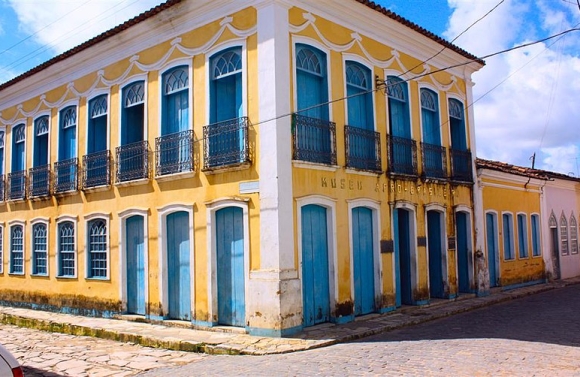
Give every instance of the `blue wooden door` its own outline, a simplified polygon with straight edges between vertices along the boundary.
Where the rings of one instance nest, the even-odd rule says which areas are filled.
[[[498,285],[498,275],[496,270],[497,248],[496,236],[497,232],[496,227],[496,223],[493,214],[488,213],[486,216],[486,231],[487,245],[489,274],[490,280],[490,287],[494,287]]]
[[[458,269],[458,286],[459,292],[463,292],[467,293],[471,292],[469,277],[469,262],[470,256],[468,244],[468,239],[470,232],[468,218],[468,214],[463,212],[456,212],[456,249]]]
[[[402,305],[401,281],[400,258],[400,253],[399,220],[399,210],[395,209],[393,212],[393,223],[392,221],[394,240],[394,261],[393,261],[395,268],[395,280],[396,302],[396,306],[398,307]]]
[[[125,226],[125,241],[127,269],[127,311],[130,313],[145,315],[145,286],[146,282],[145,269],[145,256],[144,221],[143,217],[138,215],[127,218]]]
[[[304,326],[311,326],[318,323],[328,322],[330,318],[330,297],[329,276],[327,226],[327,210],[323,207],[316,205],[306,205],[301,208],[302,224],[302,276],[303,304]]]
[[[396,209],[394,217],[395,229],[395,245],[396,263],[395,265],[398,270],[397,285],[398,283],[397,294],[398,305],[403,304],[413,305],[412,290],[412,283],[411,278],[412,274],[411,261],[411,239],[410,218],[409,211],[402,209]]]
[[[445,284],[443,272],[441,238],[442,229],[441,226],[441,213],[434,211],[427,211],[427,241],[429,256],[429,275],[430,297],[441,298],[445,298],[445,291],[444,286]]]
[[[187,320],[191,320],[191,290],[190,267],[190,236],[189,213],[182,211],[171,214],[167,216],[166,224],[167,242],[168,284],[168,317],[176,319]]]
[[[216,238],[217,272],[218,316],[218,322],[221,324],[241,327],[245,326],[245,281],[243,213],[242,209],[238,207],[228,207],[216,211]]]
[[[364,207],[357,207],[352,210],[353,258],[354,298],[354,307],[355,315],[363,315],[375,311],[375,292],[374,269],[374,246],[372,210]]]

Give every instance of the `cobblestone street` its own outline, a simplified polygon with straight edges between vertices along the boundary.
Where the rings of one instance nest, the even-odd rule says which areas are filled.
[[[49,333],[0,324],[0,340],[24,363],[26,376],[160,376],[185,377],[202,375],[237,376],[377,375],[450,376],[580,376],[580,323],[577,319],[580,308],[580,284],[564,287],[410,327],[403,328],[353,342],[288,354],[260,356],[217,356],[148,348],[106,340]]]

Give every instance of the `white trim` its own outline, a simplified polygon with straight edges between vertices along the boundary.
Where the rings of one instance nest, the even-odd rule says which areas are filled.
[[[362,199],[347,200],[348,208],[348,215],[349,233],[351,282],[350,287],[352,295],[352,303],[356,302],[354,282],[354,253],[352,219],[352,213],[353,209],[363,207],[371,210],[372,214],[373,246],[373,270],[375,273],[373,277],[375,295],[374,299],[376,312],[381,308],[383,293],[383,271],[382,260],[380,252],[381,227],[380,220],[380,212],[381,214],[380,202],[370,199]]]
[[[47,163],[50,167],[51,163],[52,141],[51,131],[52,133],[52,115],[49,110],[45,110],[38,113],[32,119],[32,151],[31,155],[32,155],[31,167],[36,167],[34,166],[35,152],[35,147],[37,135],[36,134],[36,121],[41,118],[46,116],[48,120],[47,123],[48,127],[47,154]]]
[[[468,234],[466,236],[467,243],[468,263],[467,262],[469,284],[470,288],[475,286],[475,263],[474,259],[475,253],[474,254],[473,233],[473,226],[474,218],[472,209],[466,205],[457,205],[455,208],[454,214],[456,217],[458,213],[463,213],[467,215],[468,224],[467,225]],[[457,247],[456,249],[456,275],[458,278],[458,283],[459,281],[459,266],[458,262]],[[457,236],[458,232],[456,219],[454,219],[455,229],[455,237],[457,242]],[[462,292],[459,291],[459,283],[456,289],[458,289],[458,294]]]
[[[25,137],[23,143],[24,143],[23,170],[21,170],[27,172],[28,152],[28,134],[27,130],[29,127],[28,123],[28,119],[19,120],[10,126],[10,143],[9,147],[10,153],[10,172],[12,173],[16,172],[12,170],[14,155],[14,128],[19,127],[17,126],[24,125],[24,131]],[[7,145],[6,144],[6,133],[5,136],[5,144],[4,149],[6,150]],[[9,196],[5,192],[5,197]],[[4,198],[6,200],[9,198]],[[5,178],[8,180],[8,177]]]
[[[501,275],[501,263],[503,251],[503,246],[500,250],[500,244],[499,213],[494,210],[487,210],[484,214],[484,224],[485,230],[484,241],[485,249],[486,253],[485,253],[489,271],[490,263],[493,262],[497,280],[500,281]],[[488,234],[489,230],[487,226],[487,215],[490,214],[493,216],[493,221],[495,229],[493,236],[495,251],[495,261],[489,261],[488,238]],[[490,285],[495,286],[497,282],[490,282]]]
[[[166,63],[158,72],[158,77],[157,77],[159,85],[158,87],[159,91],[158,96],[158,124],[157,135],[162,137],[163,117],[163,108],[164,88],[163,75],[171,69],[182,66],[187,67],[188,77],[188,86],[187,90],[188,96],[188,124],[189,130],[193,130],[193,60],[192,56],[187,58],[179,58]],[[148,106],[147,102],[145,102],[145,112],[147,112]],[[144,140],[149,140],[148,135],[144,134]]]
[[[55,245],[56,271],[55,275],[57,279],[74,279],[78,277],[79,252],[78,251],[78,216],[74,215],[63,215],[55,218],[55,230],[56,234],[54,244]],[[73,224],[74,238],[74,258],[75,256],[74,265],[74,271],[73,275],[60,275],[61,268],[60,263],[60,236],[59,229],[60,225],[65,222],[70,222]]]
[[[427,284],[429,291],[429,298],[431,298],[430,275],[430,262],[429,264],[430,256],[428,230],[428,212],[432,211],[437,213],[439,215],[440,225],[440,239],[442,278],[444,285],[442,294],[445,295],[445,284],[447,287],[447,293],[451,294],[451,290],[449,276],[447,234],[447,217],[446,208],[442,205],[434,203],[425,205],[424,215],[425,233],[427,241],[425,247],[426,251],[427,271]],[[456,259],[457,261],[457,249],[455,249]]]
[[[319,50],[325,54],[326,59],[326,71],[327,95],[328,109],[328,119],[331,123],[333,120],[333,103],[331,102],[332,98],[332,85],[331,56],[331,52],[327,47],[316,40],[311,38],[297,35],[291,35],[291,47],[292,51],[291,58],[291,62],[290,66],[292,70],[293,104],[293,111],[297,112],[297,94],[298,90],[297,86],[296,65],[296,45],[299,44],[309,45]]]
[[[518,248],[517,259],[520,260],[525,259],[529,259],[531,255],[529,245],[529,227],[528,220],[529,222],[528,216],[526,212],[523,212],[519,211],[521,212],[516,212],[516,216],[517,240]],[[518,216],[520,216],[521,215],[525,216],[524,217],[525,231],[525,236],[524,245],[526,250],[526,254],[528,254],[524,257],[521,257],[521,253],[519,241],[520,232],[518,220]]]
[[[149,237],[148,230],[149,210],[147,209],[135,208],[130,208],[117,213],[119,220],[119,291],[123,312],[127,312],[128,309],[127,304],[128,299],[127,288],[127,253],[125,245],[126,237],[126,220],[135,216],[139,216],[143,218],[144,258],[144,272],[145,284],[144,288],[145,310],[145,314],[148,314],[149,292]]]
[[[424,132],[423,117],[421,99],[421,90],[425,89],[429,90],[435,94],[437,102],[437,108],[436,108],[438,119],[437,118],[439,132],[440,146],[444,146],[443,139],[442,127],[443,125],[442,121],[441,100],[441,96],[439,90],[432,85],[428,83],[422,82],[418,82],[418,96],[419,114],[420,136],[420,140],[424,142],[425,138]]]
[[[327,211],[327,236],[329,279],[330,317],[335,311],[336,305],[339,300],[337,263],[338,259],[337,240],[336,211],[337,201],[321,195],[310,195],[305,197],[296,198],[297,220],[297,231],[298,261],[299,263],[298,274],[300,282],[300,297],[303,297],[302,260],[302,223],[301,210],[304,206],[312,204],[324,207]]]
[[[414,135],[413,128],[412,107],[413,105],[412,100],[411,85],[408,84],[413,80],[409,79],[408,81],[402,73],[393,69],[384,69],[384,79],[386,83],[389,76],[394,76],[404,80],[400,83],[406,85],[407,91],[407,104],[408,116],[410,132],[410,138],[415,140]],[[391,126],[389,122],[389,97],[386,92],[384,96],[385,98],[386,119],[385,121],[386,127],[386,131],[387,135],[391,135]]]
[[[111,98],[110,89],[99,89],[90,92],[91,96],[86,98],[86,105],[85,103],[86,111],[85,140],[85,146],[84,155],[88,155],[89,136],[89,126],[91,122],[90,109],[90,102],[100,95],[106,95],[107,108],[106,117],[106,123],[107,141],[106,139],[107,150],[111,149],[110,148],[110,143],[111,121]],[[78,118],[77,120],[77,139],[78,137]]]
[[[111,272],[110,241],[111,234],[110,219],[110,213],[91,213],[84,216],[85,240],[85,246],[84,250],[85,254],[85,280],[103,280],[110,281],[111,277]],[[91,276],[90,257],[89,258],[90,252],[89,250],[90,246],[90,236],[89,225],[92,221],[99,220],[105,220],[107,234],[106,235],[106,248],[107,266],[106,277],[95,277]]]
[[[9,258],[6,259],[9,261],[8,267],[8,271],[9,275],[24,276],[26,272],[26,221],[22,220],[12,220],[8,222],[9,236],[8,240],[9,248],[8,252]],[[22,235],[22,249],[23,256],[22,269],[22,273],[17,273],[11,272],[12,268],[11,269],[12,263],[12,228],[15,226],[21,226],[23,234]]]
[[[394,210],[401,209],[410,212],[409,217],[409,243],[410,249],[411,290],[411,294],[413,295],[413,291],[418,288],[419,274],[417,258],[418,249],[417,240],[417,212],[416,203],[412,203],[405,201],[396,201],[392,209],[391,222],[394,215]],[[396,265],[393,252],[393,269],[392,273],[393,277],[393,283],[395,298],[397,294],[396,274],[401,272],[396,270],[400,267]],[[393,241],[399,236],[394,234],[395,226],[391,226],[392,237]],[[401,255],[399,255],[399,266],[400,264]],[[403,299],[401,291],[401,305]],[[412,301],[416,300],[412,296]],[[402,280],[402,276],[400,276],[401,282]]]
[[[75,106],[76,116],[76,120],[75,143],[75,156],[72,158],[78,158],[79,154],[79,119],[80,111],[79,98],[73,100],[67,101],[61,104],[57,109],[57,132],[56,139],[57,137],[56,156],[56,162],[60,161],[59,150],[60,152],[61,132],[61,111],[70,106]]]
[[[124,107],[123,98],[124,91],[128,86],[140,81],[143,81],[144,96],[143,101],[144,112],[143,117],[143,140],[148,140],[148,73],[143,73],[132,76],[119,85],[118,95],[119,101],[119,108],[117,134],[117,146],[123,146],[122,142],[123,120]],[[160,88],[161,90],[162,84],[161,83]]]
[[[501,223],[502,225],[500,234],[502,235],[502,242],[501,244],[503,253],[502,257],[504,262],[509,262],[518,260],[517,259],[515,244],[514,219],[513,212],[509,211],[501,211]],[[511,244],[511,249],[514,255],[512,259],[506,259],[505,246],[504,222],[504,215],[509,215],[510,219],[509,224],[511,233],[511,237],[509,240]]]
[[[216,239],[217,235],[215,226],[216,222],[215,216],[217,211],[224,208],[233,207],[241,208],[243,217],[244,251],[244,295],[246,303],[252,299],[249,295],[249,290],[250,249],[249,226],[249,200],[240,200],[229,198],[215,200],[206,204],[207,228],[208,272],[208,318],[213,322],[214,320],[219,323],[218,310],[217,272],[217,252]],[[250,316],[246,309],[244,323],[247,323]]]
[[[7,257],[6,259],[5,246],[5,227],[3,222],[1,223],[0,224],[0,274],[4,274],[4,264],[6,263]]]
[[[188,204],[182,203],[172,203],[165,206],[158,208],[158,240],[159,276],[158,280],[159,286],[159,300],[162,305],[164,315],[169,314],[168,279],[167,244],[167,240],[166,236],[167,232],[167,216],[176,212],[186,212],[189,217],[190,255],[190,276],[191,314],[195,313],[195,275],[194,222],[194,209],[195,203]]]
[[[39,217],[30,221],[30,255],[30,275],[37,277],[48,277],[50,274],[50,259],[49,255],[50,247],[50,219],[45,217]],[[39,224],[45,226],[46,230],[46,273],[42,274],[34,273],[34,226]]]
[[[532,252],[531,254],[532,258],[542,258],[543,254],[543,250],[542,223],[542,219],[540,213],[536,212],[532,212],[530,215],[530,236],[532,243]],[[533,233],[532,228],[532,219],[535,215],[536,216],[538,220],[537,228],[538,246],[539,255],[534,255],[533,245],[534,241]]]
[[[378,132],[377,125],[377,115],[375,96],[375,82],[374,67],[368,60],[363,58],[358,55],[353,54],[349,53],[342,53],[342,63],[344,82],[343,89],[345,98],[348,94],[347,90],[346,67],[346,62],[351,61],[357,63],[368,69],[370,73],[370,88],[367,90],[371,90],[370,95],[372,103],[373,129],[374,131]],[[345,118],[345,124],[348,125],[348,100],[346,100],[344,104]]]
[[[217,54],[227,49],[237,47],[241,47],[241,58],[242,68],[241,72],[242,78],[242,116],[247,116],[248,112],[247,105],[248,107],[247,100],[248,95],[247,86],[247,77],[248,73],[247,58],[247,46],[245,38],[235,38],[214,46],[207,51],[205,55],[205,67],[204,69],[206,77],[205,94],[206,95],[205,124],[209,124],[211,116],[211,98],[210,94],[212,82],[211,65],[210,63],[212,58]]]

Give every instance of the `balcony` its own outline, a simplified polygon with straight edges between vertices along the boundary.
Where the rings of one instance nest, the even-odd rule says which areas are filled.
[[[9,189],[8,190],[8,200],[24,200],[26,197],[26,170],[14,172],[8,174]]]
[[[50,181],[51,176],[50,165],[44,165],[29,169],[29,175],[28,190],[30,197],[34,198],[45,197],[50,195]]]
[[[390,136],[388,137],[389,157],[389,172],[393,174],[399,174],[417,176],[417,152],[416,141],[411,139],[400,137]]]
[[[193,149],[194,135],[192,130],[188,130],[167,135],[156,138],[156,146],[155,150],[156,160],[156,177],[167,175],[194,171]]]
[[[450,153],[452,164],[452,177],[451,177],[453,181],[471,183],[473,182],[472,165],[472,161],[471,152],[468,150],[457,150],[451,149]]]
[[[116,183],[123,183],[138,180],[149,179],[149,173],[148,156],[149,148],[147,140],[133,143],[122,146],[116,147],[116,160],[117,164],[116,169]]]
[[[109,186],[111,182],[110,175],[111,155],[109,150],[105,150],[83,156],[83,184],[82,182],[83,189],[88,189],[98,187],[105,187]]]
[[[336,150],[336,127],[335,123],[319,119],[293,114],[292,119],[293,149],[293,160],[332,165],[336,165],[337,161]]]
[[[377,132],[355,127],[345,125],[346,160],[346,167],[361,170],[375,172],[381,172],[380,134]]]
[[[439,145],[435,145],[426,143],[421,143],[422,156],[423,164],[423,176],[426,178],[443,179],[447,178],[447,171],[446,165],[447,161],[446,154],[446,148]]]
[[[54,184],[54,193],[59,194],[69,192],[77,191],[78,187],[78,158],[73,158],[54,163],[54,171],[55,175]]]
[[[215,170],[223,168],[233,168],[247,166],[250,162],[248,130],[249,122],[248,117],[241,117],[226,121],[204,126],[203,130],[204,148],[204,170]]]

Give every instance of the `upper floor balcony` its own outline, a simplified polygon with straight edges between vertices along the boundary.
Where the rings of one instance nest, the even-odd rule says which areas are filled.
[[[381,167],[380,133],[356,127],[345,125],[346,168],[350,168],[374,172],[381,172]]]
[[[422,158],[423,166],[423,176],[426,178],[443,179],[447,178],[447,167],[446,148],[442,146],[426,143],[421,143]]]
[[[111,182],[110,175],[111,155],[109,150],[104,150],[83,156],[83,163],[82,186],[85,189],[109,186]]]
[[[59,161],[54,163],[54,193],[57,194],[76,191],[78,190],[78,158],[66,159],[68,160]]]
[[[292,120],[293,150],[293,160],[332,165],[337,165],[336,140],[336,127],[335,123],[320,119],[294,114],[293,113]]]
[[[204,159],[203,170],[213,170],[242,167],[250,164],[249,139],[248,135],[249,127],[249,121],[247,117],[241,117],[208,125],[203,127],[204,153]]]
[[[472,158],[470,150],[460,150],[450,149],[450,153],[452,165],[452,173],[451,178],[453,181],[471,183],[473,182],[472,162]]]
[[[128,144],[116,148],[116,183],[122,183],[147,179],[149,178],[149,145],[147,141],[141,141]]]
[[[46,197],[50,195],[50,191],[51,175],[50,165],[41,165],[43,166],[34,167],[29,169],[29,175],[28,190],[29,196],[33,198],[37,198]]]
[[[389,173],[396,174],[400,174],[413,176],[417,176],[417,150],[416,141],[408,138],[392,136],[388,135],[389,161]]]
[[[194,135],[192,129],[163,136],[156,138],[156,146],[155,150],[156,162],[156,167],[155,174],[157,177],[161,176],[194,171]]]
[[[24,200],[26,197],[26,170],[21,170],[23,171],[19,171],[8,173],[8,180],[9,184],[8,195],[8,200]]]

